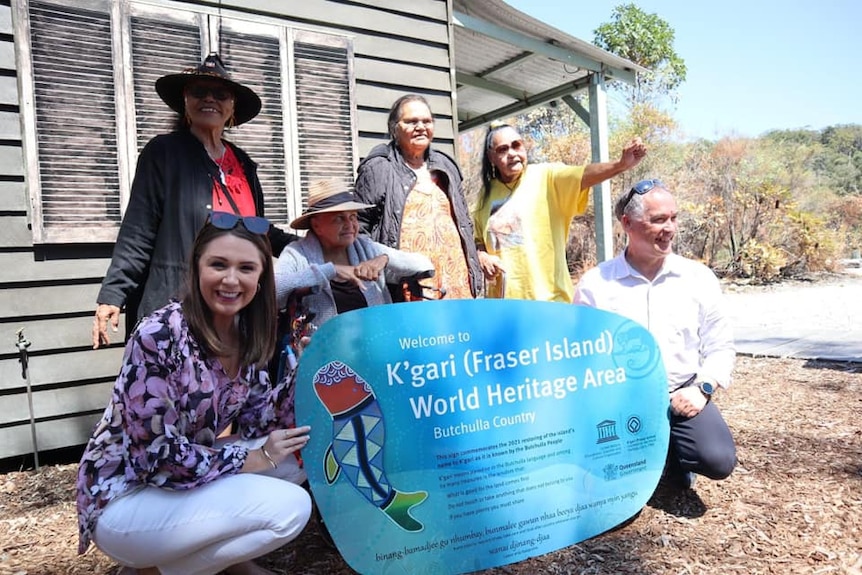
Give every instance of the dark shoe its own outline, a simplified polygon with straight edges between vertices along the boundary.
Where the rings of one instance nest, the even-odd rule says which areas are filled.
[[[659,483],[668,487],[684,491],[693,488],[696,478],[696,474],[692,472],[684,470],[677,459],[669,455]]]
[[[696,481],[696,474],[692,472],[684,471],[680,469],[673,469],[675,470],[666,469],[660,480],[660,485],[664,485],[668,487],[682,491],[693,489]]]
[[[679,479],[679,485],[681,489],[693,489],[696,481],[696,474],[692,472],[684,472]]]

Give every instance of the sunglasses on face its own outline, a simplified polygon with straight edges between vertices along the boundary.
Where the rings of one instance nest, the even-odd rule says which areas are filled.
[[[244,227],[251,233],[263,235],[268,233],[270,226],[270,222],[265,218],[253,216],[241,216],[227,212],[219,212],[215,211],[210,214],[209,221],[216,228],[224,230],[230,230],[236,227],[237,224],[241,222]]]
[[[508,144],[501,145],[494,148],[494,153],[501,155],[508,153],[510,149],[518,153],[524,146],[523,140],[516,140]]]
[[[624,209],[629,203],[634,195],[643,195],[655,188],[658,187],[664,188],[665,187],[662,181],[658,179],[650,179],[648,180],[643,180],[635,184],[628,192],[622,207]]]
[[[215,86],[194,85],[187,88],[187,94],[197,99],[204,99],[209,93],[216,101],[223,101],[227,100],[233,96],[232,92],[226,88]]]

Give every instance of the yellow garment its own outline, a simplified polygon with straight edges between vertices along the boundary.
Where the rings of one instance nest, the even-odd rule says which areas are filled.
[[[421,253],[431,259],[435,272],[434,278],[423,280],[422,285],[445,289],[446,299],[472,299],[467,263],[460,237],[452,214],[450,202],[444,191],[437,185],[427,166],[415,171],[417,175],[416,183],[406,200],[402,220],[399,249],[409,252]],[[434,295],[427,294],[431,297],[439,297],[439,293]]]
[[[559,164],[529,164],[515,183],[508,185],[493,179],[489,197],[474,214],[475,237],[484,243],[488,254],[499,256],[506,271],[506,298],[572,303],[574,290],[566,262],[566,247],[570,225],[574,216],[585,212],[589,198],[589,189],[580,189],[584,167]]]

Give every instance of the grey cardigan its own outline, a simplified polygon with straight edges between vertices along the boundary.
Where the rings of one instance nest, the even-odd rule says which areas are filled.
[[[275,269],[276,291],[279,309],[285,306],[289,295],[295,290],[303,288],[312,288],[312,292],[304,301],[310,312],[315,314],[312,322],[317,328],[338,313],[329,282],[336,277],[335,265],[324,261],[321,244],[312,230],[303,239],[288,245],[279,256]],[[362,292],[369,306],[391,303],[391,297],[385,283],[397,283],[402,279],[422,272],[433,271],[431,261],[424,255],[400,251],[372,241],[366,237],[359,236],[348,249],[348,258],[352,266],[384,254],[390,257],[386,268],[376,281],[366,281],[366,290]]]

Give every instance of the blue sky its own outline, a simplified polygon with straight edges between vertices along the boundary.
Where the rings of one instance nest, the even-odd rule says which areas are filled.
[[[772,129],[821,128],[838,124],[862,124],[862,20],[862,0],[724,0],[718,3],[689,0],[505,0],[513,7],[585,41],[592,42],[594,30],[601,24],[610,21],[613,7],[631,2],[646,12],[657,14],[675,30],[674,48],[687,65],[687,79],[679,91],[680,100],[674,115],[686,136],[713,139],[726,135],[757,136]]]

